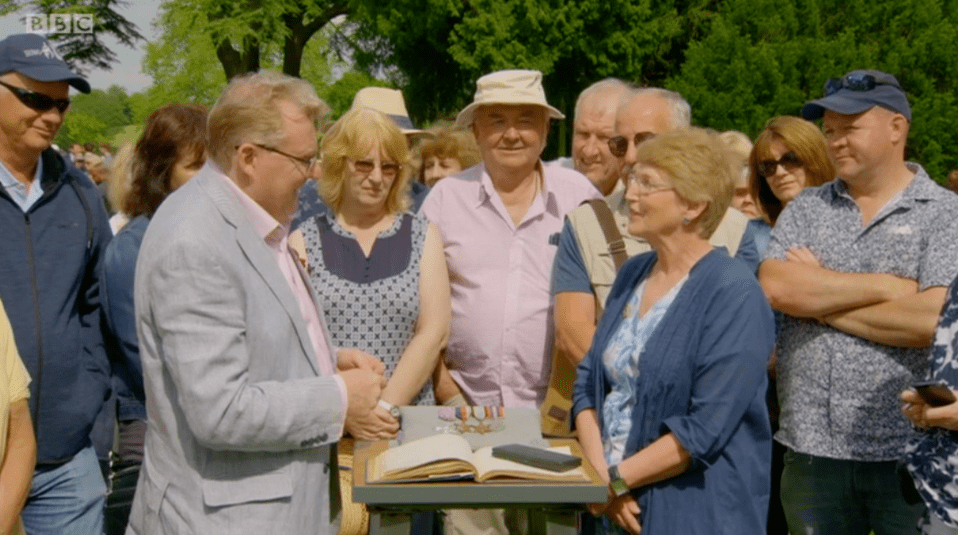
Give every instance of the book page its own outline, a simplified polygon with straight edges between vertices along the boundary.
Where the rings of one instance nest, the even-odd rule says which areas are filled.
[[[497,458],[492,455],[492,447],[478,449],[474,455],[474,461],[478,474],[477,481],[485,481],[491,478],[504,478],[549,481],[579,481],[588,482],[589,480],[581,466],[562,472],[556,472],[534,467],[508,460]],[[567,446],[548,448],[548,450],[571,455],[571,449]]]
[[[388,449],[377,456],[382,458],[382,468],[384,476],[394,472],[433,463],[438,461],[454,459],[463,461],[471,465],[473,464],[473,453],[466,440],[459,436],[451,434],[438,434]]]

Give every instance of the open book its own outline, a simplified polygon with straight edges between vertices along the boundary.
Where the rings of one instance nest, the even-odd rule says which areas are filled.
[[[479,483],[494,479],[576,482],[590,482],[581,466],[564,472],[555,472],[493,457],[491,447],[484,447],[473,452],[465,438],[452,434],[439,434],[410,442],[384,451],[367,462],[367,483],[393,483],[473,479]],[[554,449],[559,452],[569,454],[570,450],[568,446]]]

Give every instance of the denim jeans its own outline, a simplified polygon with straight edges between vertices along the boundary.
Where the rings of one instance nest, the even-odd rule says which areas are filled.
[[[103,512],[106,489],[94,448],[90,445],[79,452],[69,462],[52,467],[39,467],[35,472],[29,497],[21,516],[26,531],[31,535],[101,535],[103,528]]]
[[[868,535],[873,530],[876,535],[898,535],[917,532],[917,524],[924,511],[924,504],[910,505],[904,500],[896,471],[896,461],[870,462],[830,459],[802,454],[789,449],[785,453],[784,467],[781,486],[781,498],[790,533],[806,535]]]

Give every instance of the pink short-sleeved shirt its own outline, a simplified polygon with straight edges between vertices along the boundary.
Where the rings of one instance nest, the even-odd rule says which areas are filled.
[[[566,213],[588,199],[601,197],[600,193],[583,174],[554,165],[542,165],[544,186],[518,227],[514,224],[483,165],[479,164],[438,183],[426,198],[421,211],[441,230],[452,290],[452,325],[445,356],[451,375],[473,404],[536,407],[543,401],[549,378],[553,325],[550,279],[559,236]]]

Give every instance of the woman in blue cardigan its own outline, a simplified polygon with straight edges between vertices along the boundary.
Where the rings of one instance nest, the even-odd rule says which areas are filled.
[[[591,512],[601,518],[605,530],[647,534],[764,534],[769,496],[771,434],[765,402],[766,363],[773,346],[774,326],[772,311],[749,268],[707,243],[731,201],[734,177],[715,132],[692,127],[660,135],[637,146],[637,162],[629,173],[627,196],[630,206],[629,232],[647,240],[654,250],[629,260],[617,276],[591,348],[578,369],[573,398],[575,421],[585,455],[601,474],[608,474],[610,488],[607,503],[590,505]]]

